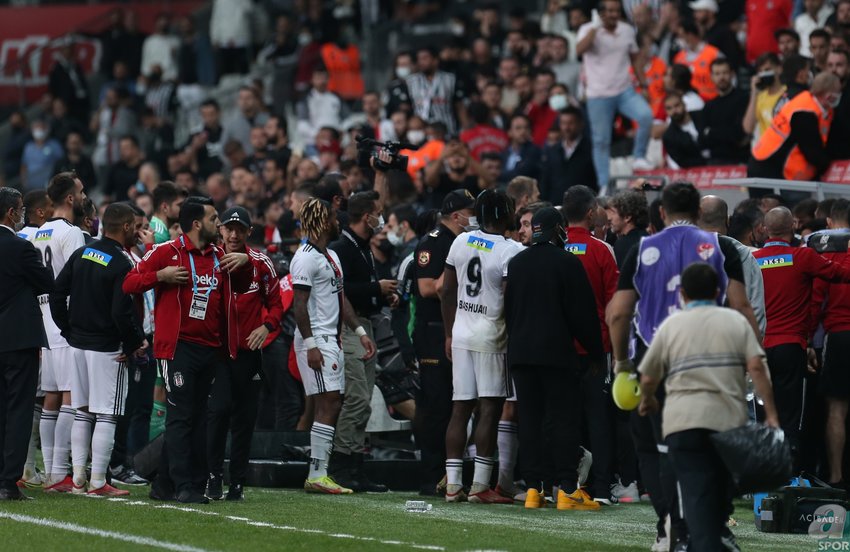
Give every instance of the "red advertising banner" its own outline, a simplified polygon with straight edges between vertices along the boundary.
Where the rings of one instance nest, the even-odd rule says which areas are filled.
[[[61,44],[56,39],[70,33],[93,35],[105,30],[109,22],[109,14],[116,10],[132,11],[136,14],[140,29],[146,33],[151,32],[156,16],[161,13],[176,15],[189,14],[202,4],[196,0],[182,2],[152,3],[114,3],[68,6],[37,6],[0,8],[0,91],[0,104],[9,105],[24,101],[29,104],[36,101],[45,93],[49,73]],[[90,36],[78,36],[74,46],[77,60],[89,74],[98,67],[102,52],[99,40]]]
[[[697,167],[686,169],[659,169],[648,171],[637,171],[638,174],[664,176],[670,181],[676,181],[681,180],[691,182],[698,188],[717,188],[722,186],[713,184],[718,179],[740,179],[747,178],[747,169],[745,165],[725,165],[723,166],[713,166]],[[823,175],[820,181],[832,184],[850,184],[850,161],[838,161],[833,163],[829,170]],[[725,185],[721,187],[735,187]],[[850,186],[847,191],[850,193]]]

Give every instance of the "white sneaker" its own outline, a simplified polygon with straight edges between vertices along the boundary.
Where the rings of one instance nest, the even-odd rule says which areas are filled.
[[[592,464],[593,458],[592,453],[583,447],[581,447],[583,454],[579,462],[577,470],[578,479],[577,482],[577,487],[581,488],[587,481]]]
[[[645,158],[635,158],[632,163],[632,169],[638,171],[645,171],[652,170],[656,168],[654,164]]]
[[[655,543],[651,547],[651,552],[669,552],[670,546],[669,540],[666,536],[664,537],[657,537]]]
[[[620,503],[636,503],[640,502],[640,496],[636,482],[632,482],[627,486],[623,486],[622,483],[617,483],[611,486],[611,495],[617,498]]]

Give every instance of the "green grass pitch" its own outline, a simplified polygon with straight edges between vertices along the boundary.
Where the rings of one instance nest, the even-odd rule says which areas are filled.
[[[447,504],[432,498],[433,510],[427,513],[409,513],[404,510],[405,501],[420,499],[412,494],[328,496],[310,495],[295,490],[247,489],[245,503],[220,502],[195,506],[153,502],[146,497],[147,488],[139,488],[127,499],[108,499],[44,494],[37,490],[28,492],[36,501],[0,503],[0,549],[11,552],[172,550],[178,552],[314,550],[460,550],[647,551],[654,539],[654,515],[650,505],[620,505],[597,512],[561,512],[552,507],[540,510],[525,510],[522,506]],[[759,533],[753,526],[751,509],[742,501],[734,514],[740,525],[733,529],[743,550],[802,552],[817,549],[817,542],[806,535],[772,535]]]

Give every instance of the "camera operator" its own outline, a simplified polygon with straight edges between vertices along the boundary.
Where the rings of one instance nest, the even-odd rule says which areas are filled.
[[[787,88],[781,83],[779,76],[781,69],[781,64],[776,54],[766,53],[758,58],[755,65],[757,72],[752,78],[749,103],[743,119],[742,125],[745,132],[752,135],[756,141],[760,136],[772,123],[774,107]]]
[[[355,312],[359,322],[369,338],[374,341],[373,319],[385,305],[395,306],[398,301],[396,280],[379,280],[371,247],[371,238],[381,231],[384,223],[378,193],[374,191],[353,194],[348,201],[348,225],[343,228],[340,239],[330,244],[330,248],[338,254],[345,279],[345,293]],[[363,470],[363,458],[365,439],[365,428],[371,414],[371,399],[375,381],[376,357],[362,361],[363,352],[360,338],[353,330],[343,329],[342,340],[345,363],[345,397],[338,420],[333,452],[329,466],[330,474],[338,484],[358,492],[386,492],[388,487],[369,481]]]
[[[432,161],[426,166],[424,178],[426,189],[425,207],[439,209],[446,195],[455,189],[467,189],[474,197],[478,192],[478,163],[472,158],[466,145],[455,139],[448,141],[439,159]]]

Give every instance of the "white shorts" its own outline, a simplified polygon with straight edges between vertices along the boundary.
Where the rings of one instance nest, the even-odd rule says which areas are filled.
[[[122,353],[118,351],[110,353],[74,349],[75,367],[71,392],[71,405],[74,409],[87,406],[90,413],[111,415],[118,416],[123,415],[128,391],[128,371],[126,363],[120,363],[114,359]]]
[[[481,397],[507,397],[513,394],[512,380],[506,365],[506,353],[487,353],[452,347],[453,400],[457,401],[477,399]]]
[[[41,389],[46,392],[64,392],[71,391],[73,373],[75,362],[73,353],[73,349],[69,346],[50,349],[42,349]]]
[[[344,353],[334,338],[330,337],[326,342],[324,337],[315,337],[323,358],[323,366],[321,371],[316,371],[309,367],[307,360],[307,349],[303,347],[303,342],[296,343],[296,359],[306,396],[329,392],[337,391],[343,394],[345,388],[344,365]]]

